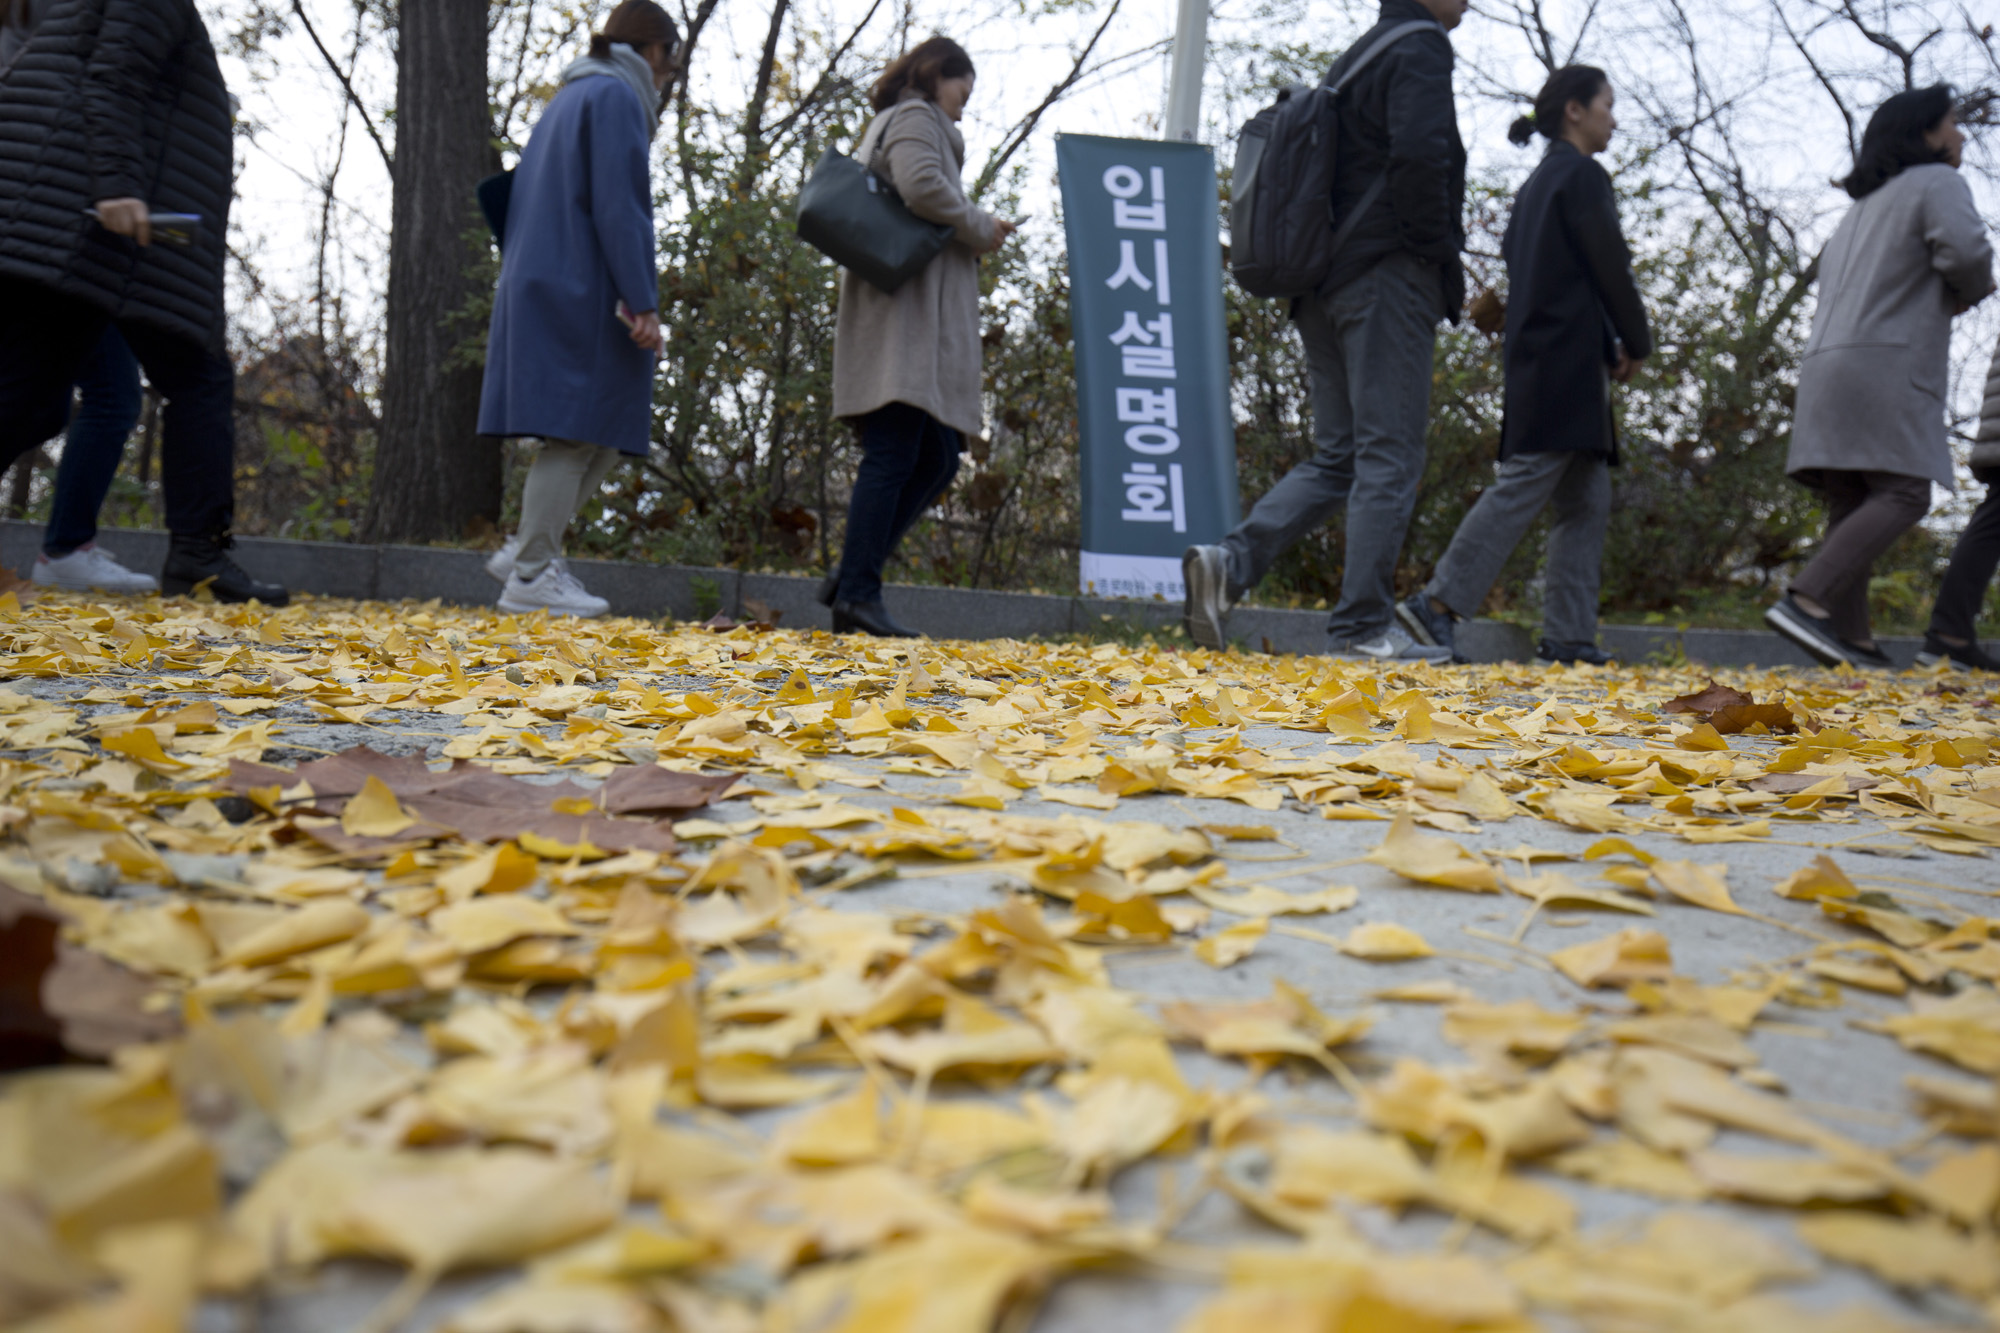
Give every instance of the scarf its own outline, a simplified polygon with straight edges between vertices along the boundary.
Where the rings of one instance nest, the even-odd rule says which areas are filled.
[[[661,107],[660,92],[654,85],[652,67],[631,45],[613,42],[608,59],[586,56],[575,61],[564,70],[560,82],[562,86],[583,77],[606,76],[618,78],[635,92],[646,115],[649,142],[653,137],[657,128]]]

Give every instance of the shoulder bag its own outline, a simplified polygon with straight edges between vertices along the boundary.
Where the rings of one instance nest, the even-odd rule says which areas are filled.
[[[797,200],[797,232],[800,238],[885,293],[892,293],[936,258],[954,236],[955,228],[926,221],[913,214],[890,184],[867,165],[829,148],[818,162]]]

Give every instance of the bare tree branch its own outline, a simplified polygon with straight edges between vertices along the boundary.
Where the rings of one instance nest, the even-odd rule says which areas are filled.
[[[347,72],[343,71],[320,37],[304,7],[303,0],[291,0],[291,7],[327,68],[333,73],[343,89],[349,104],[356,111],[382,159],[385,168],[393,183],[395,172],[393,157],[356,91]]]
[[[764,156],[763,121],[776,62],[777,49],[791,0],[774,0],[771,16],[757,71],[752,93],[743,121],[744,156],[739,174],[738,187],[747,190],[760,172]]]
[[[1103,19],[1075,58],[1070,69],[1049,91],[1046,96],[1003,137],[1002,144],[982,169],[969,195],[974,200],[980,199],[1013,155],[1026,143],[1044,114],[1084,76],[1090,56],[1121,9],[1123,0],[1113,0]]]

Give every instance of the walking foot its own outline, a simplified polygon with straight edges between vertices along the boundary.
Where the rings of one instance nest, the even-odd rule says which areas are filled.
[[[878,637],[901,638],[924,638],[921,633],[902,625],[891,616],[881,601],[861,603],[837,600],[832,603],[832,627],[835,633],[859,632]]]
[[[1833,634],[1823,618],[1813,616],[1802,608],[1791,593],[1787,593],[1782,599],[1765,610],[1764,618],[1768,626],[1826,667],[1844,667],[1852,665],[1850,650]]]
[[[1191,639],[1199,646],[1219,651],[1228,647],[1223,623],[1232,603],[1228,588],[1228,554],[1222,546],[1194,545],[1187,548],[1182,559],[1186,597],[1184,609],[1184,625]]]
[[[1921,650],[1915,660],[1918,668],[1933,669],[1942,665],[1954,671],[1967,671],[2000,672],[2000,661],[1984,651],[1981,645],[1975,641],[1957,645],[1949,644],[1934,634],[1927,633]]]
[[[255,580],[227,554],[233,547],[233,536],[225,532],[211,535],[171,534],[168,555],[162,572],[161,589],[166,595],[188,595],[204,582],[217,601],[239,603],[255,600],[273,607],[283,607],[289,603],[289,590],[282,585]]]
[[[524,614],[544,609],[552,614],[592,618],[604,615],[610,607],[607,600],[589,593],[559,560],[552,560],[534,580],[524,580],[518,570],[512,572],[498,600],[498,609],[509,613]]]
[[[142,595],[157,591],[160,585],[154,578],[127,568],[108,552],[90,543],[61,556],[39,555],[31,573],[31,580],[35,585],[77,591],[94,590],[113,594]]]

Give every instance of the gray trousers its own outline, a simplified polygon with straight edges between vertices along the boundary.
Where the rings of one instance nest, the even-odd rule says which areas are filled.
[[[1404,252],[1390,256],[1328,297],[1302,299],[1295,314],[1310,374],[1315,454],[1289,471],[1221,543],[1228,554],[1233,595],[1254,585],[1286,549],[1344,509],[1347,517],[1341,596],[1330,617],[1328,632],[1338,643],[1366,638],[1390,625],[1393,612],[1393,579],[1422,475],[1436,327],[1443,306],[1438,269]]]
[[[1475,615],[1513,551],[1543,508],[1553,503],[1554,523],[1546,542],[1544,636],[1559,643],[1595,643],[1603,545],[1610,509],[1611,490],[1606,456],[1597,453],[1537,452],[1516,454],[1497,464],[1496,478],[1464,517],[1425,592],[1464,619]]]
[[[1825,469],[1820,473],[1830,518],[1817,554],[1790,580],[1789,591],[1806,596],[1829,612],[1832,632],[1851,643],[1868,643],[1873,637],[1867,596],[1874,562],[1903,534],[1926,515],[1931,505],[1931,482],[1924,478],[1886,472]]]
[[[597,490],[623,456],[618,450],[578,441],[545,439],[524,483],[519,534],[521,541],[514,567],[524,582],[539,577],[550,561],[561,556],[566,529],[581,507]]]

